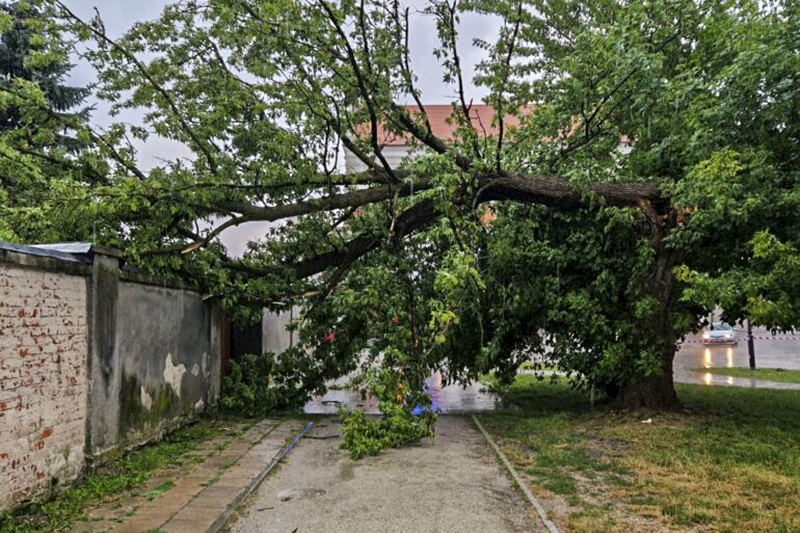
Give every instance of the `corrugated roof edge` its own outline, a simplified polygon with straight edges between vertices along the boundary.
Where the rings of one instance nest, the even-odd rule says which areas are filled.
[[[59,272],[63,272],[81,275],[91,275],[94,255],[108,255],[122,258],[122,252],[116,249],[89,243],[63,243],[32,245],[21,245],[0,241],[0,266],[5,262],[17,263]],[[150,275],[146,270],[123,264],[121,259],[120,264],[120,280],[167,288],[199,292],[200,288],[198,283],[191,281],[186,281],[176,278],[161,278]],[[33,260],[28,261],[13,254],[19,254],[43,258],[40,260]],[[70,264],[59,263],[56,261],[63,261]]]
[[[92,264],[91,249],[85,253],[77,253],[64,251],[54,248],[48,248],[47,245],[19,245],[7,242],[0,241],[0,250],[2,250],[24,254],[43,257],[49,257],[71,262],[86,264]]]
[[[106,246],[84,242],[65,242],[61,243],[35,244],[30,246],[36,248],[59,251],[72,254],[87,255],[105,255],[115,257],[119,259],[124,259],[124,254],[118,249]]]

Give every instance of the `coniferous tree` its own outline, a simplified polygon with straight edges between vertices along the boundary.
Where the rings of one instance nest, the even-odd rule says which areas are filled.
[[[41,14],[32,6],[26,5],[22,7],[19,2],[1,2],[0,10],[11,17],[11,27],[0,36],[0,84],[6,89],[12,88],[18,79],[36,83],[43,93],[48,107],[52,114],[48,119],[62,121],[61,132],[55,136],[55,146],[65,147],[73,152],[81,145],[72,137],[67,134],[72,123],[88,121],[91,108],[87,106],[81,107],[91,92],[88,87],[77,87],[67,85],[65,80],[74,65],[65,60],[42,62],[30,61],[31,52],[41,51],[44,46],[39,30],[34,22]],[[30,123],[24,123],[18,108],[13,105],[0,110],[0,132],[26,127],[30,128]]]
[[[103,177],[84,161],[92,154],[92,137],[88,124],[91,108],[83,103],[91,92],[90,88],[69,86],[67,79],[73,66],[70,61],[71,44],[53,16],[53,7],[47,3],[34,0],[21,2],[0,2],[0,239],[21,242],[49,242],[68,239],[84,239],[91,236],[94,222],[79,216],[68,219],[78,221],[73,225],[62,219],[71,213],[58,203],[69,191],[98,182]]]

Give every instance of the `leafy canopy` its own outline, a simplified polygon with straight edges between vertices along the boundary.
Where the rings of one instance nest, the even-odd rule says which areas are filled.
[[[90,107],[81,107],[91,91],[87,88],[67,86],[64,81],[72,67],[69,61],[70,45],[63,38],[63,33],[52,6],[40,6],[27,2],[2,2],[0,8],[0,148],[0,239],[14,241],[49,241],[68,235],[73,239],[84,238],[88,235],[82,224],[71,224],[67,227],[58,227],[52,224],[52,210],[56,208],[59,197],[76,182],[83,187],[90,187],[97,182],[98,173],[77,163],[78,153],[88,142],[83,131],[89,118]]]
[[[93,138],[80,167],[103,176],[97,182],[69,169],[50,213],[66,229],[81,227],[75,219],[92,220],[98,240],[125,249],[131,262],[155,271],[193,277],[241,319],[252,318],[260,307],[300,307],[299,344],[270,363],[301,395],[322,389],[324,381],[378,361],[417,388],[432,370],[442,369],[448,379],[468,380],[493,369],[508,379],[522,361],[540,354],[614,396],[656,377],[671,391],[671,361],[677,339],[699,325],[710,309],[721,303],[731,321],[747,317],[766,326],[784,328],[798,323],[798,169],[800,6],[794,1],[716,0],[515,0],[408,3],[392,0],[186,0],[166,7],[158,20],[137,23],[119,40],[109,38],[99,18],[83,22],[59,1],[45,3],[67,31],[90,44],[85,53],[98,72],[98,96],[111,102],[113,111],[144,110],[142,125],[118,124]],[[425,113],[404,106],[426,103],[416,84],[420,77],[441,77],[452,90],[453,138],[436,138]],[[467,78],[458,37],[464,15],[499,19],[499,34],[472,44],[484,54],[473,78]],[[184,144],[194,156],[168,160],[146,172],[139,169],[134,143],[163,137]],[[273,223],[267,234],[255,235],[243,257],[231,257],[219,240],[224,229],[256,221]],[[414,61],[409,47],[422,17],[434,20],[438,40],[426,61]],[[379,129],[403,136],[416,146],[415,157],[390,165]],[[473,123],[470,94],[478,87],[496,113],[493,125]],[[362,172],[343,172],[344,149],[360,162]],[[488,206],[495,221],[483,225]]]

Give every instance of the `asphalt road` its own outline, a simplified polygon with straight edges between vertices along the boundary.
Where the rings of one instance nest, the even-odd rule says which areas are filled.
[[[732,367],[749,367],[749,356],[746,330],[737,329],[738,344],[734,345],[703,345],[699,336],[690,336],[685,340],[675,358],[673,367],[675,380],[683,383],[792,390],[800,390],[800,384],[778,383],[748,378],[723,376],[704,371],[702,369]],[[788,334],[772,334],[767,331],[759,329],[754,332],[754,347],[757,368],[800,369],[800,335]]]
[[[702,345],[699,336],[689,336],[676,354],[674,366],[676,370],[683,368],[714,367],[748,367],[749,361],[746,330],[737,329],[738,345]],[[756,360],[757,367],[769,368],[800,369],[800,335],[784,334],[773,335],[767,331],[759,329],[754,331]]]

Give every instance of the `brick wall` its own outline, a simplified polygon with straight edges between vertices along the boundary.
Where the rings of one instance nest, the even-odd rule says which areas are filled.
[[[0,510],[14,502],[39,493],[51,485],[72,481],[79,475],[84,463],[85,425],[87,406],[87,277],[0,264]]]

